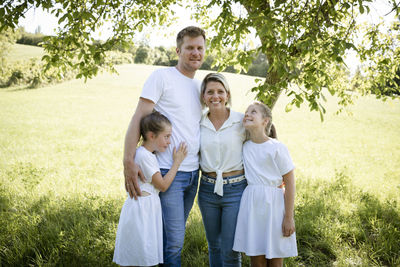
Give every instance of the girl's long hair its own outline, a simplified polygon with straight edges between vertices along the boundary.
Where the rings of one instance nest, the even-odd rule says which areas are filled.
[[[273,123],[272,122],[272,113],[270,108],[265,104],[261,102],[254,102],[253,104],[259,107],[260,110],[264,118],[268,118],[269,120],[269,121],[265,129],[267,136],[272,138],[277,139],[277,134],[276,129]]]

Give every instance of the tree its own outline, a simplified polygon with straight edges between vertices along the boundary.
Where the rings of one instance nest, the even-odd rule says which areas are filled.
[[[389,96],[400,95],[400,85],[396,82],[400,78],[398,70],[400,69],[400,19],[397,15],[397,21],[393,23],[387,32],[382,32],[379,30],[382,25],[378,24],[368,28],[363,27],[362,29],[367,37],[362,43],[359,48],[359,54],[362,60],[368,61],[368,65],[364,69],[364,71],[367,75],[367,85],[363,89],[367,92],[371,92],[379,98]],[[397,12],[399,12],[399,8],[397,8]]]
[[[215,55],[220,71],[231,65],[239,71],[248,69],[255,57],[260,53],[265,54],[268,62],[267,76],[253,90],[257,92],[258,99],[273,107],[282,91],[291,97],[288,107],[292,105],[300,106],[303,102],[308,102],[311,110],[320,111],[321,117],[325,111],[322,104],[324,97],[323,88],[343,99],[342,103],[348,103],[349,94],[345,90],[334,88],[335,75],[344,65],[343,58],[347,50],[355,49],[364,61],[380,58],[389,51],[393,56],[376,61],[371,61],[369,68],[375,80],[383,84],[396,77],[395,71],[400,62],[398,44],[390,41],[400,34],[398,24],[392,26],[392,31],[381,42],[378,27],[368,28],[366,37],[373,41],[364,46],[356,44],[355,37],[359,30],[356,19],[359,13],[369,12],[369,3],[373,0],[274,0],[196,0],[191,3],[197,20],[202,22],[211,37],[209,47]],[[73,67],[79,70],[78,77],[90,78],[97,73],[105,52],[117,45],[123,45],[133,38],[135,32],[143,30],[145,26],[166,25],[174,15],[173,8],[174,4],[180,4],[179,0],[167,0],[163,1],[151,0],[128,1],[122,0],[72,1],[50,0],[36,0],[14,1],[10,0],[0,6],[0,31],[9,28],[15,28],[20,17],[30,8],[39,6],[57,16],[61,26],[57,36],[46,38],[44,47],[48,54],[43,58],[48,69],[52,66],[63,69]],[[113,36],[100,45],[94,45],[91,34],[107,22],[112,23]],[[245,50],[240,49],[253,31],[261,43],[260,47]],[[400,9],[398,0],[387,0],[393,7],[392,11],[399,17]],[[210,10],[218,11],[214,17],[210,17]],[[231,52],[227,54],[222,53],[228,47]],[[371,88],[378,85],[371,81]]]
[[[41,30],[41,26],[40,25],[36,27],[38,28],[35,29],[35,34],[41,34],[42,33]]]
[[[355,91],[359,91],[359,89],[362,85],[364,81],[364,78],[361,73],[360,67],[358,67],[352,79],[351,84],[351,90]]]
[[[134,62],[140,64],[145,64],[150,62],[148,62],[149,54],[149,48],[145,46],[140,46],[136,51],[136,56],[135,54]]]
[[[49,36],[44,39],[43,47],[47,54],[42,58],[45,62],[45,71],[54,68],[60,70],[60,73],[71,68],[78,70],[77,78],[84,77],[85,79],[90,78],[97,74],[101,65],[112,71],[115,71],[111,63],[105,64],[106,52],[118,46],[123,47],[129,47],[136,31],[142,31],[144,26],[168,24],[167,18],[174,13],[171,6],[176,0],[140,0],[134,1],[116,0],[78,1],[50,0],[6,0],[0,6],[0,32],[17,27],[19,19],[30,9],[40,7],[56,16],[60,25],[57,36]],[[99,45],[91,34],[102,27],[107,22],[111,23],[113,35]]]
[[[0,78],[2,79],[4,74],[5,73],[3,73],[6,67],[7,63],[7,59],[8,53],[9,53],[12,46],[20,35],[20,31],[13,31],[10,29],[0,33]]]
[[[5,59],[8,52],[12,43],[14,43],[16,38],[15,38],[13,33],[10,31],[6,31],[8,32],[2,32],[0,36],[0,61],[1,67],[4,63],[5,65]]]
[[[322,89],[327,88],[330,93],[338,95],[345,104],[349,102],[350,94],[335,87],[335,73],[341,72],[341,67],[345,65],[343,58],[347,50],[353,49],[359,52],[365,61],[375,58],[377,54],[391,51],[394,57],[385,59],[385,65],[399,65],[399,47],[388,40],[399,35],[399,28],[393,27],[393,31],[390,36],[385,36],[378,42],[378,37],[372,42],[368,42],[368,47],[357,46],[355,39],[360,29],[356,22],[357,12],[361,13],[370,12],[367,4],[372,1],[351,0],[347,1],[330,0],[322,1],[318,0],[298,1],[252,1],[248,0],[226,1],[211,0],[205,5],[197,7],[197,18],[210,27],[216,33],[212,38],[210,47],[214,52],[218,51],[217,56],[222,70],[225,65],[234,65],[246,69],[250,66],[251,61],[259,51],[266,55],[268,63],[268,69],[265,81],[252,90],[257,92],[258,99],[273,107],[282,91],[291,96],[293,100],[288,105],[288,110],[292,104],[298,106],[306,100],[309,104],[311,110],[320,111],[321,117],[325,111],[321,103],[324,98]],[[255,34],[261,41],[260,47],[244,51],[239,49],[243,44],[243,40],[247,40],[252,28],[255,29]],[[380,68],[379,77],[383,82],[393,78],[392,70],[386,69],[379,61],[369,67]],[[213,9],[216,5],[221,7],[221,12],[214,18],[210,18],[206,15],[209,9]],[[379,36],[379,28],[368,28],[368,36]],[[234,47],[233,52],[224,57],[222,50],[228,46]],[[399,2],[390,1],[398,17],[400,9]],[[233,5],[238,2],[242,5],[239,15],[234,13]],[[371,83],[370,87],[377,87],[376,83]]]

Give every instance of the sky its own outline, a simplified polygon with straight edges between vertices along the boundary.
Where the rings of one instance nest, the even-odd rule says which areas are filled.
[[[161,31],[154,31],[145,36],[144,33],[140,33],[134,42],[146,41],[151,47],[159,46],[170,47],[174,47],[176,35],[183,27],[191,25],[200,25],[195,21],[190,19],[190,12],[183,7],[177,6],[175,9],[177,17],[179,18],[175,24],[170,27],[165,28]],[[55,30],[58,26],[58,19],[39,8],[31,8],[26,14],[25,18],[21,18],[19,25],[25,28],[26,32],[35,32],[40,26],[40,32],[47,35],[51,35],[55,33]],[[358,20],[361,22],[367,22],[377,24],[382,17],[387,22],[394,21],[394,12],[386,16],[390,12],[391,8],[385,0],[375,0],[370,6],[370,13],[362,15]],[[359,61],[356,57],[355,52],[349,52],[346,57],[346,61],[351,73],[354,73]],[[103,29],[100,35],[98,32],[94,34],[95,39],[106,39],[111,33]],[[260,43],[258,40],[253,40],[256,45]],[[160,36],[164,36],[161,39]]]
[[[176,23],[167,29],[163,29],[162,31],[157,31],[153,32],[146,37],[144,33],[140,33],[136,41],[139,42],[145,39],[147,40],[149,45],[153,47],[158,46],[171,47],[175,47],[176,37],[177,33],[183,28],[190,25],[201,26],[196,21],[190,19],[190,13],[182,7],[178,6],[175,9],[178,19]],[[48,35],[54,35],[55,31],[58,26],[58,19],[54,16],[44,11],[40,8],[31,8],[26,14],[25,18],[21,18],[19,25],[25,28],[26,31],[29,32],[34,33],[39,25],[41,33]],[[94,36],[95,39],[105,39],[112,34],[105,29],[102,29],[102,34],[95,33]],[[160,38],[161,35],[164,38]]]

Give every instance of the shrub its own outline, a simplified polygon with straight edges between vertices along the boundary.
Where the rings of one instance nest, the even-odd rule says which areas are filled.
[[[16,43],[21,44],[36,46],[40,46],[40,42],[41,44],[43,41],[43,39],[46,35],[39,33],[32,34],[34,33],[21,32],[21,37],[17,39]]]
[[[18,85],[19,84],[23,82],[24,76],[23,72],[21,70],[17,69],[15,70],[14,70],[8,80],[7,85],[8,86]]]
[[[149,48],[144,46],[141,46],[137,49],[136,54],[134,60],[135,63],[140,64],[146,64],[149,60]]]

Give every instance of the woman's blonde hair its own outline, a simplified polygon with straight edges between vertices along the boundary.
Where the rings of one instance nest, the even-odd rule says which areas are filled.
[[[203,109],[206,106],[204,102],[203,97],[207,87],[208,82],[214,81],[212,82],[218,82],[222,84],[226,91],[228,95],[228,99],[226,103],[225,104],[229,106],[231,106],[231,94],[229,86],[225,76],[220,73],[208,73],[210,74],[206,75],[202,82],[201,87],[200,101],[202,105]]]

